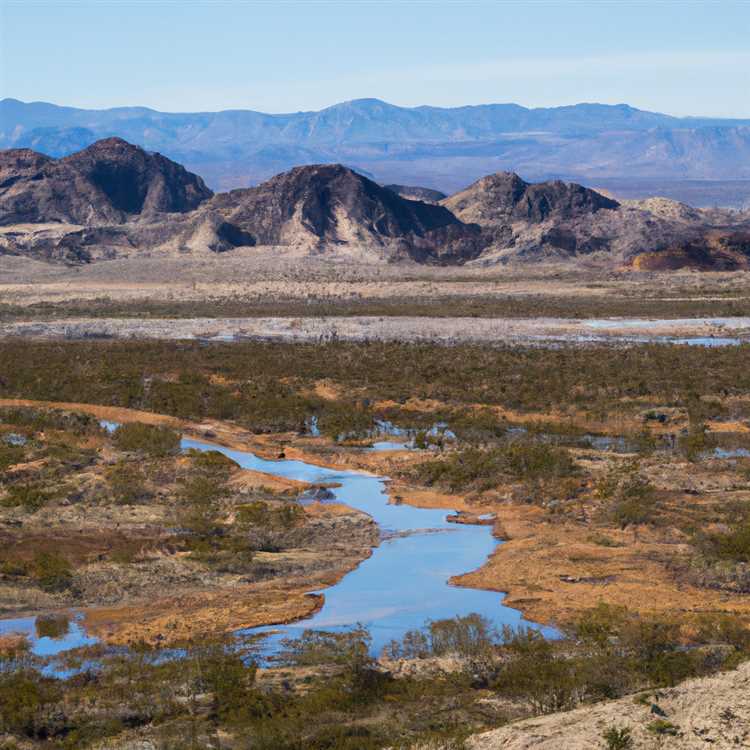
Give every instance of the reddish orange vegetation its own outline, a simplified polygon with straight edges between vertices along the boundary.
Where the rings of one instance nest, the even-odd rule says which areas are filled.
[[[537,622],[562,623],[575,619],[581,612],[602,602],[626,606],[633,611],[661,613],[690,611],[734,613],[750,618],[750,596],[728,596],[724,593],[680,584],[654,557],[657,553],[675,552],[643,529],[638,532],[607,529],[596,531],[621,546],[604,546],[596,543],[592,529],[573,523],[551,523],[541,508],[523,505],[493,506],[502,534],[507,539],[480,569],[454,578],[452,582],[459,585],[508,592],[503,604],[521,610],[526,618]]]
[[[140,422],[148,424],[172,426],[176,428],[181,427],[182,421],[174,417],[120,407],[115,407],[69,402],[54,402],[25,399],[13,399],[1,398],[0,406],[11,407],[27,407],[59,409],[90,414],[100,419],[115,422]]]
[[[144,604],[111,608],[89,609],[85,615],[86,628],[89,633],[110,644],[128,644],[142,641],[151,644],[167,645],[209,634],[218,634],[245,628],[286,623],[309,616],[322,607],[324,599],[322,595],[310,594],[304,589],[269,588],[261,584],[234,588],[230,591],[192,593],[177,597],[160,599]]]
[[[17,633],[9,633],[0,636],[0,655],[12,655],[26,648],[28,642],[25,636]]]

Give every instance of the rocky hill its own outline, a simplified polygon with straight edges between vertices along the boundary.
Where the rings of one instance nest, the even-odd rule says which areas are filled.
[[[513,173],[499,173],[482,178],[467,188],[440,202],[463,221],[479,224],[488,243],[482,255],[482,262],[502,262],[514,260],[540,260],[575,257],[603,253],[614,264],[654,270],[683,267],[714,268],[746,268],[750,257],[750,245],[746,240],[750,217],[729,211],[696,209],[670,200],[658,198],[620,203],[600,193],[577,184],[554,181],[535,184],[528,183]]]
[[[444,200],[444,204],[458,215],[486,225],[509,224],[520,221],[529,224],[539,224],[549,220],[554,221],[574,220],[601,210],[612,210],[620,207],[616,201],[578,184],[557,181],[534,184],[527,183],[513,172],[502,172],[484,177],[462,191]]]
[[[463,223],[444,207],[406,199],[341,165],[313,165],[293,169],[277,176],[255,188],[233,191],[215,196],[206,209],[222,213],[228,224],[237,228],[259,245],[291,245],[321,249],[340,246],[382,248],[385,257],[395,259],[408,257],[421,262],[463,262],[477,257],[483,248],[483,240],[478,226]]]
[[[345,255],[352,261],[411,261],[436,264],[485,264],[594,258],[599,264],[648,270],[683,268],[730,269],[750,267],[750,215],[718,209],[701,210],[661,198],[620,202],[582,185],[555,181],[532,184],[507,171],[485,177],[447,199],[428,189],[394,185],[383,187],[358,172],[339,164],[320,164],[294,168],[259,185],[213,196],[200,178],[159,154],[150,154],[117,138],[108,138],[70,156],[58,160],[27,150],[0,151],[0,241],[0,251],[43,259],[83,262],[153,251],[167,253],[225,252],[240,246],[282,246],[303,254]]]
[[[27,149],[16,149],[0,152],[0,225],[62,222],[87,226],[123,223],[136,217],[151,217],[164,212],[189,212],[213,195],[201,178],[161,155],[149,153],[118,138],[109,138],[100,141],[77,153],[61,159],[54,159]]]
[[[479,226],[463,223],[443,206],[405,199],[343,165],[317,165],[296,168],[255,187],[212,196],[199,178],[161,156],[149,154],[118,139],[107,139],[65,159],[55,160],[24,149],[4,152],[0,200],[0,224],[10,228],[0,236],[0,250],[47,260],[79,262],[129,255],[145,250],[168,252],[226,251],[239,246],[269,245],[295,247],[302,252],[346,252],[372,259],[394,260],[405,259],[429,263],[461,263],[479,257],[486,243]],[[30,222],[32,229],[9,227]]]

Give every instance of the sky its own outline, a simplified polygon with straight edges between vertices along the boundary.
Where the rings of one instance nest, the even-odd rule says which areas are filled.
[[[360,0],[265,2],[242,0],[116,0],[78,1],[0,0],[0,96],[89,108],[142,105],[165,111],[213,111],[223,109],[251,109],[275,113],[318,109],[355,98],[376,97],[401,106],[456,106],[512,101],[527,106],[556,106],[581,102],[622,103],[676,115],[750,117],[750,0],[679,1],[653,0],[526,2]]]

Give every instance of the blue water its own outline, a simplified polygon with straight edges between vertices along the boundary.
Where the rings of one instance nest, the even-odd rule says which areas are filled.
[[[725,459],[734,458],[743,458],[750,457],[750,451],[746,448],[726,448],[716,447],[710,455],[715,458]]]
[[[443,619],[475,612],[483,615],[497,625],[538,627],[522,618],[519,612],[502,604],[503,593],[456,587],[447,583],[450,577],[479,568],[498,545],[489,526],[457,525],[445,521],[447,510],[414,508],[408,505],[389,504],[384,478],[362,472],[333,470],[293,460],[274,461],[260,458],[248,452],[233,450],[199,441],[186,439],[182,441],[183,449],[218,450],[245,468],[303,481],[339,484],[331,490],[338,501],[368,513],[379,525],[386,537],[367,559],[335,585],[321,591],[325,597],[324,608],[309,618],[292,624],[247,631],[270,633],[263,653],[273,653],[282,638],[297,637],[306,629],[344,630],[358,624],[366,625],[371,632],[373,652],[377,654],[390,640],[401,638],[408,630],[422,627],[427,620]],[[558,633],[552,628],[539,627],[545,635],[555,637]]]
[[[75,648],[95,644],[98,640],[87,635],[78,616],[70,618],[67,632],[59,637],[55,638],[47,637],[37,637],[36,616],[19,618],[0,619],[0,635],[17,634],[26,636],[32,653],[40,657],[53,656]]]
[[[254,629],[249,633],[268,634],[260,653],[268,656],[277,650],[282,639],[299,636],[306,629],[344,630],[361,623],[371,631],[373,653],[377,654],[393,639],[400,639],[408,630],[422,627],[428,621],[475,613],[483,615],[499,627],[505,625],[537,628],[548,637],[558,636],[556,630],[525,621],[519,612],[502,604],[503,593],[451,586],[448,581],[451,577],[474,570],[482,565],[498,544],[489,526],[452,524],[446,521],[447,510],[414,508],[408,505],[390,504],[384,478],[364,472],[334,470],[295,460],[267,460],[250,453],[191,439],[182,439],[182,450],[218,451],[231,458],[244,468],[311,483],[336,483],[331,489],[337,501],[367,513],[377,522],[383,535],[382,543],[372,550],[372,555],[335,585],[319,591],[325,596],[325,605],[314,616],[292,624]],[[68,633],[56,639],[36,637],[35,617],[0,620],[0,633],[22,633],[28,637],[33,654],[52,656],[74,648],[95,643],[97,639],[87,636],[78,619],[71,618]],[[112,431],[117,425],[107,422],[104,427]]]
[[[393,440],[385,440],[383,441],[377,441],[365,449],[367,451],[381,452],[382,451],[405,450],[411,450],[415,448],[412,442],[401,442]]]

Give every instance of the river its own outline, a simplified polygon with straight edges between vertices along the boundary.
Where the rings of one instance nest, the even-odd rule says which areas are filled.
[[[554,628],[540,627],[525,621],[517,610],[504,606],[502,593],[453,586],[448,582],[451,577],[479,568],[499,543],[492,535],[490,526],[454,524],[447,522],[445,509],[425,509],[389,502],[386,478],[360,471],[345,471],[327,468],[297,460],[267,460],[248,452],[186,438],[181,441],[182,450],[220,451],[244,468],[305,482],[338,484],[332,490],[336,501],[367,513],[378,523],[383,538],[379,546],[373,549],[372,555],[335,585],[321,590],[325,597],[324,606],[310,618],[287,625],[261,628],[246,632],[268,633],[261,651],[267,655],[276,651],[281,639],[300,635],[306,629],[345,630],[358,624],[366,625],[372,636],[372,651],[376,654],[393,639],[399,639],[409,630],[423,626],[427,621],[475,613],[483,615],[499,627],[504,625],[538,627],[546,636],[555,637]],[[0,633],[19,632],[27,634],[35,654],[50,655],[93,642],[74,618],[67,634],[56,640],[38,637],[33,617],[0,620]],[[103,423],[110,430],[117,425]]]

